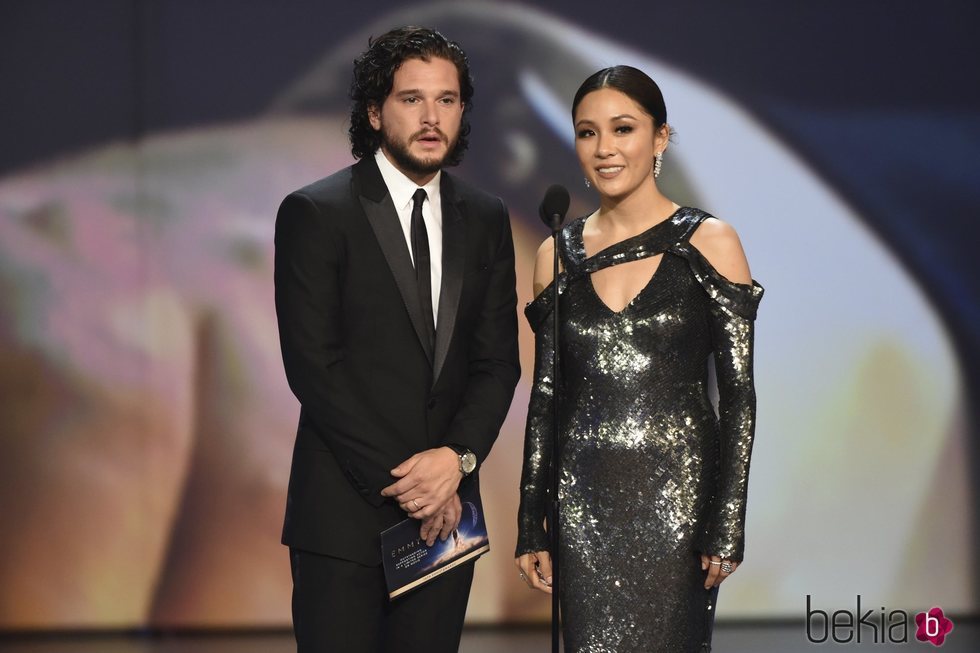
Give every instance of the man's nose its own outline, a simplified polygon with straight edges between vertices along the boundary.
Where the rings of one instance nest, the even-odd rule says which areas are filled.
[[[426,125],[435,125],[439,123],[439,117],[436,102],[423,102],[423,109],[421,119],[422,123]]]

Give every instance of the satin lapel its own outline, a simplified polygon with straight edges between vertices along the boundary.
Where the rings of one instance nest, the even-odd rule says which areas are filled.
[[[441,183],[443,222],[443,257],[442,274],[436,334],[433,373],[433,384],[437,381],[445,361],[455,328],[463,279],[463,273],[466,256],[466,237],[465,204],[455,196],[450,176],[444,173]]]
[[[420,343],[424,350],[429,361],[433,361],[433,351],[426,336],[415,273],[406,241],[393,204],[389,194],[385,192],[383,198],[377,201],[364,194],[360,195],[360,202],[386,259]]]

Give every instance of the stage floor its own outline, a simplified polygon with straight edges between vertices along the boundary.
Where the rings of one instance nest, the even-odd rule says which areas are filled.
[[[35,635],[21,636],[0,635],[0,651],[7,653],[292,653],[296,650],[290,633],[264,633],[250,634],[162,635],[148,636],[117,635],[45,636]],[[715,626],[714,653],[814,653],[823,649],[830,651],[870,650],[883,652],[917,650],[924,645],[913,640],[907,644],[875,644],[862,635],[863,644],[812,643],[806,640],[803,624],[719,624]],[[466,629],[460,649],[461,653],[545,653],[550,650],[549,630],[534,628],[497,628],[475,627]],[[980,622],[958,622],[942,648],[943,653],[974,653],[980,640]]]

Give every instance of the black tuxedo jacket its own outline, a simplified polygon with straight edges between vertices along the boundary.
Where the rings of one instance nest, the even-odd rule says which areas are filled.
[[[506,415],[520,374],[518,357],[514,251],[508,213],[502,201],[443,173],[441,181],[443,224],[443,266],[434,349],[426,337],[411,256],[393,204],[373,157],[366,157],[353,166],[288,195],[278,211],[275,240],[275,299],[286,377],[301,406],[289,484],[282,542],[289,546],[367,564],[380,563],[380,531],[406,517],[396,504],[380,495],[380,490],[396,480],[389,471],[416,452],[450,443],[464,445],[485,461]]]

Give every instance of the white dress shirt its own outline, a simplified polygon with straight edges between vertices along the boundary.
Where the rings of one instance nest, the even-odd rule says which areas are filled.
[[[422,206],[422,216],[427,232],[429,245],[432,305],[432,312],[435,325],[438,326],[438,309],[441,286],[442,254],[442,220],[440,186],[441,170],[427,184],[420,187],[426,191],[427,197]],[[419,186],[394,166],[379,147],[375,154],[377,164],[395,207],[404,235],[410,258],[412,257],[411,244],[411,216],[413,205],[413,197]]]

